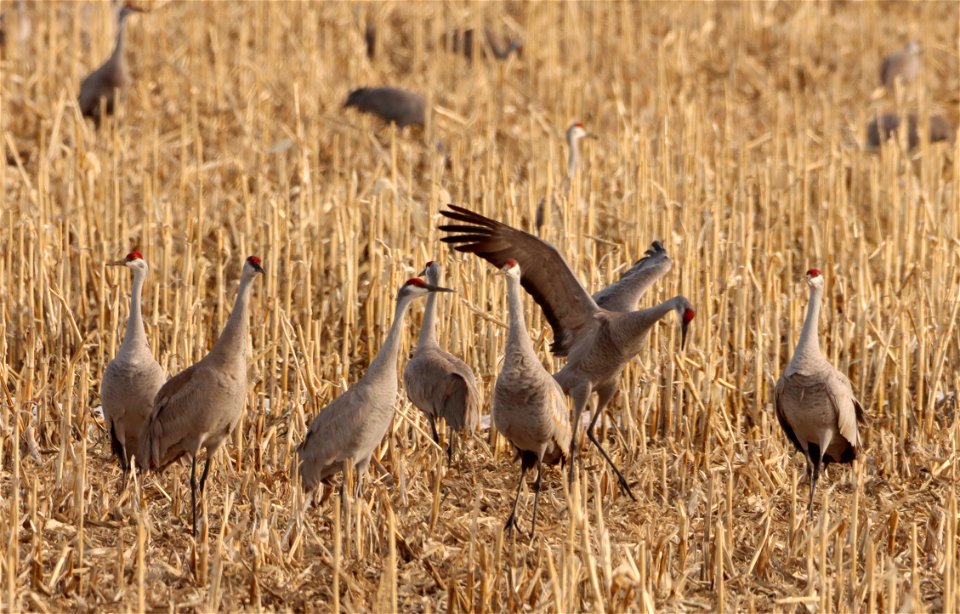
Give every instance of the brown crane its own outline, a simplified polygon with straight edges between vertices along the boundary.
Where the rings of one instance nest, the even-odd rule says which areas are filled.
[[[141,294],[148,267],[141,253],[135,251],[128,254],[124,259],[107,262],[108,266],[124,266],[132,272],[133,282],[130,299],[130,309],[123,341],[116,355],[107,366],[102,379],[100,392],[103,412],[109,431],[112,450],[120,463],[121,477],[118,492],[125,487],[130,467],[130,457],[138,451],[140,432],[151,412],[155,395],[165,381],[165,375],[150,349],[144,327],[141,310]]]
[[[591,396],[597,394],[596,409],[587,428],[587,435],[617,476],[621,487],[635,499],[627,481],[593,433],[597,418],[616,393],[619,377],[625,366],[644,346],[647,334],[654,324],[671,312],[678,314],[681,325],[681,349],[685,344],[688,327],[696,314],[691,304],[684,296],[676,296],[656,306],[641,310],[615,311],[601,306],[586,290],[554,247],[532,235],[455,205],[450,205],[450,210],[441,211],[442,215],[461,223],[441,226],[440,230],[452,233],[441,240],[453,244],[458,251],[475,254],[500,268],[511,257],[527,264],[523,270],[521,284],[540,306],[553,330],[554,338],[551,348],[553,355],[569,357],[567,364],[554,376],[566,394],[572,397],[575,409],[572,430],[570,479],[573,479],[577,429],[583,412]],[[634,304],[644,290],[668,271],[672,263],[661,246],[655,242],[651,254],[637,263],[618,282],[598,295],[601,302],[618,307],[628,307]]]
[[[888,54],[882,61],[880,73],[880,80],[882,85],[887,88],[893,88],[896,80],[900,79],[903,84],[914,81],[919,74],[921,67],[921,55],[922,49],[919,43],[912,41],[901,51]]]
[[[78,100],[78,105],[83,116],[92,118],[95,126],[99,127],[101,119],[100,106],[101,100],[105,100],[104,112],[108,115],[113,115],[117,91],[129,82],[129,73],[124,54],[124,42],[126,18],[133,12],[146,12],[131,2],[126,2],[118,12],[118,21],[115,45],[113,51],[107,60],[99,67],[84,78],[81,84]]]
[[[896,134],[901,125],[901,118],[898,114],[889,113],[880,115],[872,119],[867,126],[867,148],[876,149]],[[944,141],[950,143],[954,142],[955,132],[947,119],[940,115],[931,115],[929,119],[929,127],[928,138],[931,143]],[[912,150],[919,146],[920,140],[918,129],[918,119],[916,114],[910,113],[907,117],[907,139],[908,149]]]
[[[521,462],[521,471],[516,498],[505,526],[506,531],[517,528],[516,513],[526,471],[536,465],[537,470],[531,536],[534,534],[542,479],[542,464],[562,462],[570,452],[571,427],[568,418],[568,411],[560,385],[544,368],[534,349],[525,324],[521,292],[521,270],[517,260],[508,257],[502,270],[507,277],[509,318],[509,329],[503,364],[495,385],[492,413],[492,420],[495,427],[514,447]]]
[[[462,360],[439,347],[436,334],[437,293],[432,293],[428,295],[418,343],[411,359],[407,362],[403,374],[404,387],[411,402],[422,411],[429,421],[434,441],[439,445],[440,441],[436,425],[437,418],[442,418],[449,428],[448,463],[452,460],[457,432],[468,434],[475,432],[479,421],[483,401],[473,370]],[[431,286],[439,287],[441,268],[439,262],[429,261],[421,274]]]
[[[241,415],[247,392],[247,376],[248,306],[253,280],[264,273],[259,256],[249,256],[242,269],[236,301],[223,331],[211,350],[199,361],[167,381],[157,393],[151,414],[143,429],[137,463],[141,471],[162,470],[186,454],[191,459],[191,498],[193,517],[193,536],[197,535],[197,492],[202,496],[212,457],[234,429]],[[201,449],[206,450],[206,460],[198,487],[196,476],[197,458]]]
[[[407,90],[391,87],[378,87],[368,88],[364,87],[351,91],[342,108],[355,107],[359,112],[375,114],[385,121],[394,123],[400,128],[410,125],[423,127],[425,123],[425,100],[420,94]]]
[[[311,495],[322,483],[326,483],[338,472],[350,463],[357,469],[356,493],[360,492],[361,483],[374,452],[386,434],[394,414],[398,393],[397,360],[404,318],[413,300],[434,292],[452,292],[452,290],[432,285],[419,278],[411,278],[399,289],[394,319],[386,339],[362,378],[323,409],[315,418],[298,450],[300,479],[303,490]],[[341,493],[345,493],[342,482]]]
[[[814,268],[807,271],[806,280],[810,288],[810,296],[805,320],[797,346],[786,369],[776,384],[775,395],[776,414],[786,436],[806,457],[810,479],[808,512],[812,517],[814,495],[821,464],[832,463],[850,463],[856,459],[862,445],[857,424],[864,422],[863,408],[854,395],[849,379],[832,366],[821,353],[818,336],[818,320],[823,292],[824,281],[820,271]]]

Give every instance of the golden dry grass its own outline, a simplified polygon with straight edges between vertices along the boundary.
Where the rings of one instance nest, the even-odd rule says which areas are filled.
[[[155,3],[127,24],[133,82],[118,117],[97,135],[79,120],[74,102],[80,78],[110,52],[113,25],[107,3],[27,3],[32,30],[21,44],[8,32],[2,67],[3,205],[0,211],[0,470],[3,610],[310,609],[325,611],[546,610],[956,611],[960,609],[957,487],[960,273],[960,167],[952,146],[925,144],[910,156],[894,145],[872,155],[856,146],[872,114],[915,104],[923,115],[943,111],[956,126],[959,88],[956,3],[529,4]],[[287,532],[297,498],[287,476],[293,452],[313,415],[361,374],[391,321],[395,288],[429,259],[440,259],[458,295],[442,299],[441,341],[475,368],[489,396],[505,337],[504,281],[479,259],[455,256],[439,243],[437,210],[453,201],[528,229],[538,200],[560,182],[564,166],[563,129],[577,118],[601,136],[585,146],[583,170],[550,237],[592,290],[615,278],[655,237],[663,240],[676,264],[643,304],[683,292],[699,309],[687,350],[678,354],[678,326],[665,320],[625,375],[610,414],[624,428],[605,437],[641,498],[636,504],[618,492],[598,455],[587,447],[578,487],[568,493],[559,470],[547,472],[537,539],[501,534],[519,472],[505,443],[479,432],[460,463],[447,472],[417,410],[403,401],[362,500],[349,502],[341,522],[337,496],[308,511],[302,531]],[[129,279],[103,262],[140,248],[153,268],[144,291],[148,335],[162,365],[172,374],[204,355],[228,315],[243,255],[259,253],[268,271],[253,296],[251,384],[245,415],[207,483],[204,534],[195,546],[190,536],[188,467],[138,479],[141,496],[114,494],[119,475],[96,409],[101,372],[121,341]],[[803,468],[770,411],[772,389],[795,344],[807,298],[801,273],[814,265],[828,278],[820,339],[833,364],[848,374],[869,415],[865,463],[831,470],[823,481],[816,522],[806,520]],[[424,91],[434,109],[427,131],[400,133],[338,107],[353,86],[390,83]],[[487,23],[524,36],[523,59],[472,65],[434,48],[445,29]],[[926,67],[920,82],[896,93],[875,92],[881,56],[912,38],[923,39]],[[527,319],[545,361],[550,330],[530,300]],[[362,34],[368,18],[379,26],[381,54],[373,64],[365,57]],[[526,492],[519,518],[528,528],[533,498]],[[410,347],[422,307],[415,307],[405,347]],[[15,5],[4,1],[7,28],[15,28]],[[440,139],[450,154],[447,165],[434,145]]]

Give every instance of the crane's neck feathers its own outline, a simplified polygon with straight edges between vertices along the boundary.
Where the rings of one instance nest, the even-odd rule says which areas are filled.
[[[252,283],[257,275],[243,275],[241,279],[236,300],[233,308],[221,334],[209,355],[213,359],[226,362],[231,361],[246,363],[246,349],[249,326],[248,309],[249,298],[252,290]]]
[[[821,356],[819,343],[818,328],[818,323],[823,293],[823,285],[811,285],[810,293],[806,316],[794,356],[796,360]]]
[[[534,349],[526,328],[524,315],[520,280],[516,278],[507,276],[508,296],[509,328],[507,345],[520,347],[532,353]]]
[[[384,342],[365,373],[364,378],[375,377],[385,374],[390,374],[395,380],[397,369],[397,357],[402,334],[403,321],[411,303],[417,296],[408,294],[401,296],[397,302],[394,319]]]
[[[140,269],[133,269],[133,280],[130,299],[130,310],[124,337],[119,353],[125,354],[144,349],[148,347],[142,316],[142,290],[147,271]]]
[[[437,304],[436,306],[438,292],[432,292],[427,296],[424,316],[419,335],[418,342],[418,348],[430,345],[437,345],[436,328],[436,316]],[[433,273],[431,269],[427,270],[427,282],[433,286],[439,286],[440,279],[438,274]]]

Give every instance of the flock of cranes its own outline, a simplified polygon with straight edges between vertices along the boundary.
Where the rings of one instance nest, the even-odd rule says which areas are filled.
[[[503,362],[492,393],[491,424],[513,447],[520,462],[520,480],[506,528],[517,528],[517,509],[527,470],[537,468],[531,534],[535,531],[544,464],[568,462],[570,482],[575,476],[579,425],[591,399],[597,397],[585,433],[615,475],[624,493],[637,499],[623,470],[617,466],[593,430],[600,416],[617,393],[624,368],[643,348],[652,326],[674,313],[680,328],[681,351],[697,311],[681,294],[645,309],[638,306],[645,292],[674,265],[662,243],[654,241],[643,257],[610,286],[591,294],[575,275],[556,248],[536,236],[459,206],[449,205],[442,241],[462,252],[475,254],[501,271],[506,279],[510,323]],[[141,253],[132,252],[124,259],[107,264],[129,268],[133,276],[129,317],[122,345],[104,372],[101,388],[103,412],[121,472],[120,489],[124,488],[133,462],[139,471],[160,471],[185,455],[190,459],[193,532],[197,533],[197,495],[202,496],[212,458],[239,422],[246,394],[248,305],[254,279],[265,272],[257,256],[244,260],[236,303],[219,339],[205,357],[168,381],[149,348],[141,314],[141,295],[148,268]],[[428,420],[433,441],[440,446],[439,419],[448,428],[446,456],[452,462],[458,437],[469,437],[478,427],[485,400],[476,377],[467,363],[441,348],[435,335],[439,295],[454,291],[441,286],[440,264],[429,261],[420,275],[405,282],[397,292],[395,316],[385,341],[361,378],[317,414],[298,449],[293,478],[310,497],[348,467],[355,471],[357,496],[373,456],[389,431],[399,393],[397,364],[405,316],[416,299],[427,296],[426,310],[417,346],[402,375],[406,395]],[[808,514],[813,514],[814,494],[822,464],[853,462],[862,448],[859,428],[865,414],[848,381],[820,353],[817,326],[824,281],[819,269],[810,269],[805,276],[811,293],[798,346],[776,386],[774,404],[783,433],[807,459],[810,480]],[[115,109],[115,97],[128,80],[124,54],[125,19],[142,9],[128,2],[118,10],[116,42],[108,60],[82,81],[78,103],[81,112],[97,125]],[[425,125],[427,106],[421,94],[393,87],[361,87],[350,92],[343,106],[376,115],[400,127]],[[525,323],[521,291],[526,291],[541,309],[554,334],[550,352],[567,360],[557,374],[548,373],[536,352]],[[522,50],[520,43],[484,29],[485,47],[470,29],[444,36],[446,46],[472,60],[476,48],[502,59]],[[921,71],[920,46],[912,42],[902,51],[886,57],[881,65],[881,84],[888,89],[915,80]],[[567,193],[578,164],[579,140],[593,136],[577,121],[566,132],[569,156],[562,192]],[[867,130],[868,145],[877,146],[897,132],[902,120],[897,114],[874,117]],[[953,140],[953,130],[941,116],[930,117],[929,141]],[[908,146],[919,145],[916,114],[908,114]],[[535,227],[541,228],[547,207],[557,207],[550,194],[539,203]],[[369,54],[374,57],[378,35],[371,25],[366,32]],[[207,457],[198,482],[196,473],[201,449]],[[572,400],[572,417],[565,398]]]

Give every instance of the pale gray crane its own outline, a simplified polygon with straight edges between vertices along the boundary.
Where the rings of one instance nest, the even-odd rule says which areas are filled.
[[[849,379],[831,365],[821,353],[818,336],[818,320],[824,285],[824,279],[819,270],[814,268],[807,271],[806,278],[810,293],[806,316],[798,343],[788,366],[776,384],[775,393],[776,414],[786,436],[806,457],[810,482],[808,512],[812,517],[814,494],[822,463],[851,463],[861,450],[861,440],[857,425],[865,420],[862,406],[854,396]]]
[[[361,112],[375,114],[385,121],[394,123],[400,128],[410,125],[423,127],[425,123],[425,100],[420,94],[407,90],[391,87],[378,87],[368,88],[364,87],[351,91],[342,108],[355,107]]]
[[[443,418],[449,428],[449,441],[447,449],[448,463],[452,460],[457,432],[472,434],[478,426],[483,400],[473,371],[465,362],[441,348],[438,343],[436,333],[437,293],[432,293],[428,296],[418,342],[412,357],[406,364],[403,375],[404,387],[411,402],[421,410],[428,419],[434,441],[439,445],[440,441],[436,425],[437,418]],[[429,261],[421,274],[431,286],[439,287],[441,268],[439,262]]]
[[[921,69],[921,57],[922,47],[915,41],[911,41],[900,51],[889,54],[882,60],[880,75],[881,84],[887,88],[893,88],[895,81],[899,78],[904,85],[916,79]]]
[[[503,271],[507,278],[509,318],[509,330],[502,367],[495,385],[492,412],[492,424],[514,447],[521,464],[521,471],[516,498],[505,526],[507,532],[517,527],[516,512],[526,472],[535,465],[537,469],[531,537],[535,532],[536,520],[542,480],[542,464],[562,462],[570,452],[571,429],[563,391],[558,383],[543,366],[533,347],[525,324],[521,291],[521,269],[516,259],[506,258]]]
[[[121,477],[118,493],[125,487],[130,467],[130,456],[137,454],[140,433],[151,412],[155,395],[165,381],[165,375],[150,349],[144,327],[141,309],[141,298],[144,281],[148,273],[148,267],[141,253],[135,251],[128,254],[124,259],[108,262],[107,266],[124,266],[132,272],[133,280],[130,299],[130,308],[124,337],[118,352],[105,368],[100,391],[103,414],[108,426],[112,450],[120,463]]]
[[[163,385],[156,395],[152,411],[142,433],[137,464],[142,471],[162,470],[186,454],[191,460],[191,498],[193,518],[193,536],[197,535],[197,492],[202,496],[212,457],[231,433],[240,419],[247,393],[248,306],[253,280],[264,273],[259,256],[249,256],[243,265],[236,301],[222,333],[210,351],[199,361],[173,377]],[[198,487],[196,476],[197,458],[201,449],[206,450],[206,460]]]
[[[315,418],[298,450],[300,479],[303,490],[311,495],[323,483],[327,483],[338,471],[353,463],[357,471],[356,491],[359,495],[362,478],[366,473],[373,453],[386,434],[394,415],[398,392],[397,360],[404,318],[413,300],[434,292],[453,292],[449,289],[432,285],[417,277],[409,279],[398,291],[394,320],[383,344],[362,378],[323,409]],[[341,484],[341,492],[345,493],[345,485]]]
[[[578,121],[571,124],[567,129],[565,137],[568,150],[568,156],[566,174],[561,184],[560,189],[566,199],[569,195],[569,191],[578,168],[580,159],[579,142],[583,139],[597,139],[596,135],[587,131],[584,124]],[[547,198],[540,199],[537,207],[535,225],[539,231],[545,220],[545,210]],[[555,196],[551,194],[549,198],[554,209],[554,213],[559,215],[559,205]]]
[[[644,346],[648,332],[662,318],[673,311],[679,316],[681,327],[681,349],[685,344],[688,328],[696,313],[687,298],[678,295],[653,307],[641,310],[617,311],[599,304],[586,290],[554,247],[532,235],[455,205],[449,205],[451,210],[440,211],[444,216],[464,224],[441,225],[439,230],[455,233],[440,240],[453,244],[458,251],[475,254],[501,268],[509,256],[527,264],[521,276],[521,284],[540,306],[553,330],[552,353],[557,356],[568,356],[568,363],[554,376],[566,394],[572,397],[575,409],[572,430],[570,479],[573,480],[577,430],[583,412],[592,394],[597,393],[596,409],[587,428],[587,435],[616,474],[622,488],[635,499],[626,479],[610,458],[593,432],[597,419],[616,392],[619,377],[625,366]],[[639,261],[617,282],[597,295],[599,300],[610,307],[629,308],[635,305],[643,291],[668,271],[673,264],[660,244],[654,243],[647,256]]]
[[[511,54],[516,53],[518,57],[522,55],[523,49],[522,43],[515,39],[505,37],[489,27],[485,27],[483,31],[486,46],[480,42],[480,49],[481,55],[486,56],[488,50],[497,60],[506,60]],[[444,47],[448,47],[452,53],[462,53],[468,61],[473,61],[475,29],[470,28],[462,31],[456,30],[442,37],[441,43]]]
[[[113,113],[117,91],[129,82],[129,74],[124,53],[124,43],[126,18],[133,12],[146,12],[131,2],[126,2],[118,12],[118,21],[115,45],[113,51],[107,60],[99,67],[84,78],[81,84],[78,105],[83,116],[92,118],[95,126],[99,127],[101,119],[100,112],[101,99],[105,99],[105,107],[104,112],[109,115]]]

